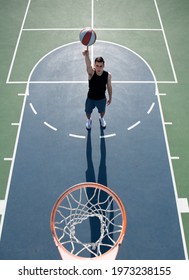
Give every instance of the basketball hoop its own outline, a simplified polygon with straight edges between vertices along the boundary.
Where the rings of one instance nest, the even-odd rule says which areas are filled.
[[[107,259],[112,260],[116,258],[120,246],[123,240],[126,229],[126,213],[121,199],[109,188],[100,184],[87,182],[76,185],[68,189],[59,197],[54,206],[51,213],[50,224],[52,235],[62,259],[66,260],[89,259],[94,259],[98,260],[103,259]]]

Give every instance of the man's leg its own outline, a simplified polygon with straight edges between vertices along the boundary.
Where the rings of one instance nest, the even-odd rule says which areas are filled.
[[[100,113],[100,119],[99,117],[100,124],[102,128],[106,128],[106,122],[104,118],[105,112],[104,113]]]
[[[87,98],[86,100],[85,107],[86,116],[87,118],[86,127],[88,130],[91,129],[92,121],[91,116],[93,109],[94,105],[91,99]]]
[[[102,100],[101,100],[98,105],[98,109],[100,116],[99,120],[100,122],[101,127],[105,129],[106,127],[106,122],[104,118],[106,106],[106,98]]]
[[[100,113],[100,117],[103,118],[105,114],[105,112],[101,112],[103,113]]]
[[[91,114],[87,113],[86,112],[87,119],[91,120],[89,119],[91,119]]]

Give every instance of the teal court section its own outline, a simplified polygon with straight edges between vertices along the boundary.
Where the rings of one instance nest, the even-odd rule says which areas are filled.
[[[86,132],[85,125],[84,106],[88,85],[81,44],[77,42],[63,46],[46,55],[34,68],[28,82],[28,91],[9,193],[9,196],[0,246],[0,258],[5,259],[60,259],[52,239],[49,224],[51,210],[55,201],[64,190],[73,185],[87,181],[98,182],[107,186],[115,191],[123,201],[127,214],[128,225],[126,234],[118,255],[118,259],[181,259],[185,258],[173,183],[159,105],[155,78],[148,64],[139,56],[127,48],[108,42],[98,42],[94,45],[93,56],[103,56],[106,63],[106,69],[112,73],[113,81],[113,102],[107,109],[106,116],[107,126],[106,130],[100,130],[97,112],[93,112],[93,126],[91,132]]]

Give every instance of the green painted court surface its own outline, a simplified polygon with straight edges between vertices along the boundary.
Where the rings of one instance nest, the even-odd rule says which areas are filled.
[[[27,82],[33,67],[48,53],[61,46],[78,41],[79,31],[85,26],[92,26],[97,32],[98,40],[120,45],[129,49],[144,59],[152,70],[156,78],[163,119],[163,123],[171,166],[173,185],[175,189],[175,196],[177,207],[181,222],[181,229],[184,240],[186,258],[189,245],[189,213],[188,200],[189,196],[188,181],[188,161],[189,157],[188,150],[189,137],[188,124],[188,48],[188,20],[189,2],[185,0],[179,1],[147,0],[139,1],[135,0],[115,1],[104,0],[94,1],[46,1],[38,0],[24,1],[0,1],[0,53],[1,57],[0,78],[0,195],[1,231],[3,231],[3,225],[6,220],[4,215],[11,188],[11,181],[17,155],[17,148],[19,141],[20,131],[22,127],[22,108],[25,97]],[[114,82],[122,66],[118,58],[118,64],[114,63],[111,70]],[[107,69],[112,67],[109,58],[106,62]],[[83,129],[85,125],[85,118],[81,115],[83,121]],[[111,116],[108,115],[108,122],[111,123]],[[79,72],[85,65],[80,65]],[[117,84],[113,83],[116,92]],[[20,181],[25,177],[22,173]],[[106,52],[106,47],[100,51]]]

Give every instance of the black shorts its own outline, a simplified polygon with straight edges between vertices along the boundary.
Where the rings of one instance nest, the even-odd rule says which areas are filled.
[[[98,100],[95,100],[87,97],[85,104],[85,111],[87,114],[91,114],[93,110],[96,107],[97,108],[99,113],[104,113],[106,108],[106,98]]]

